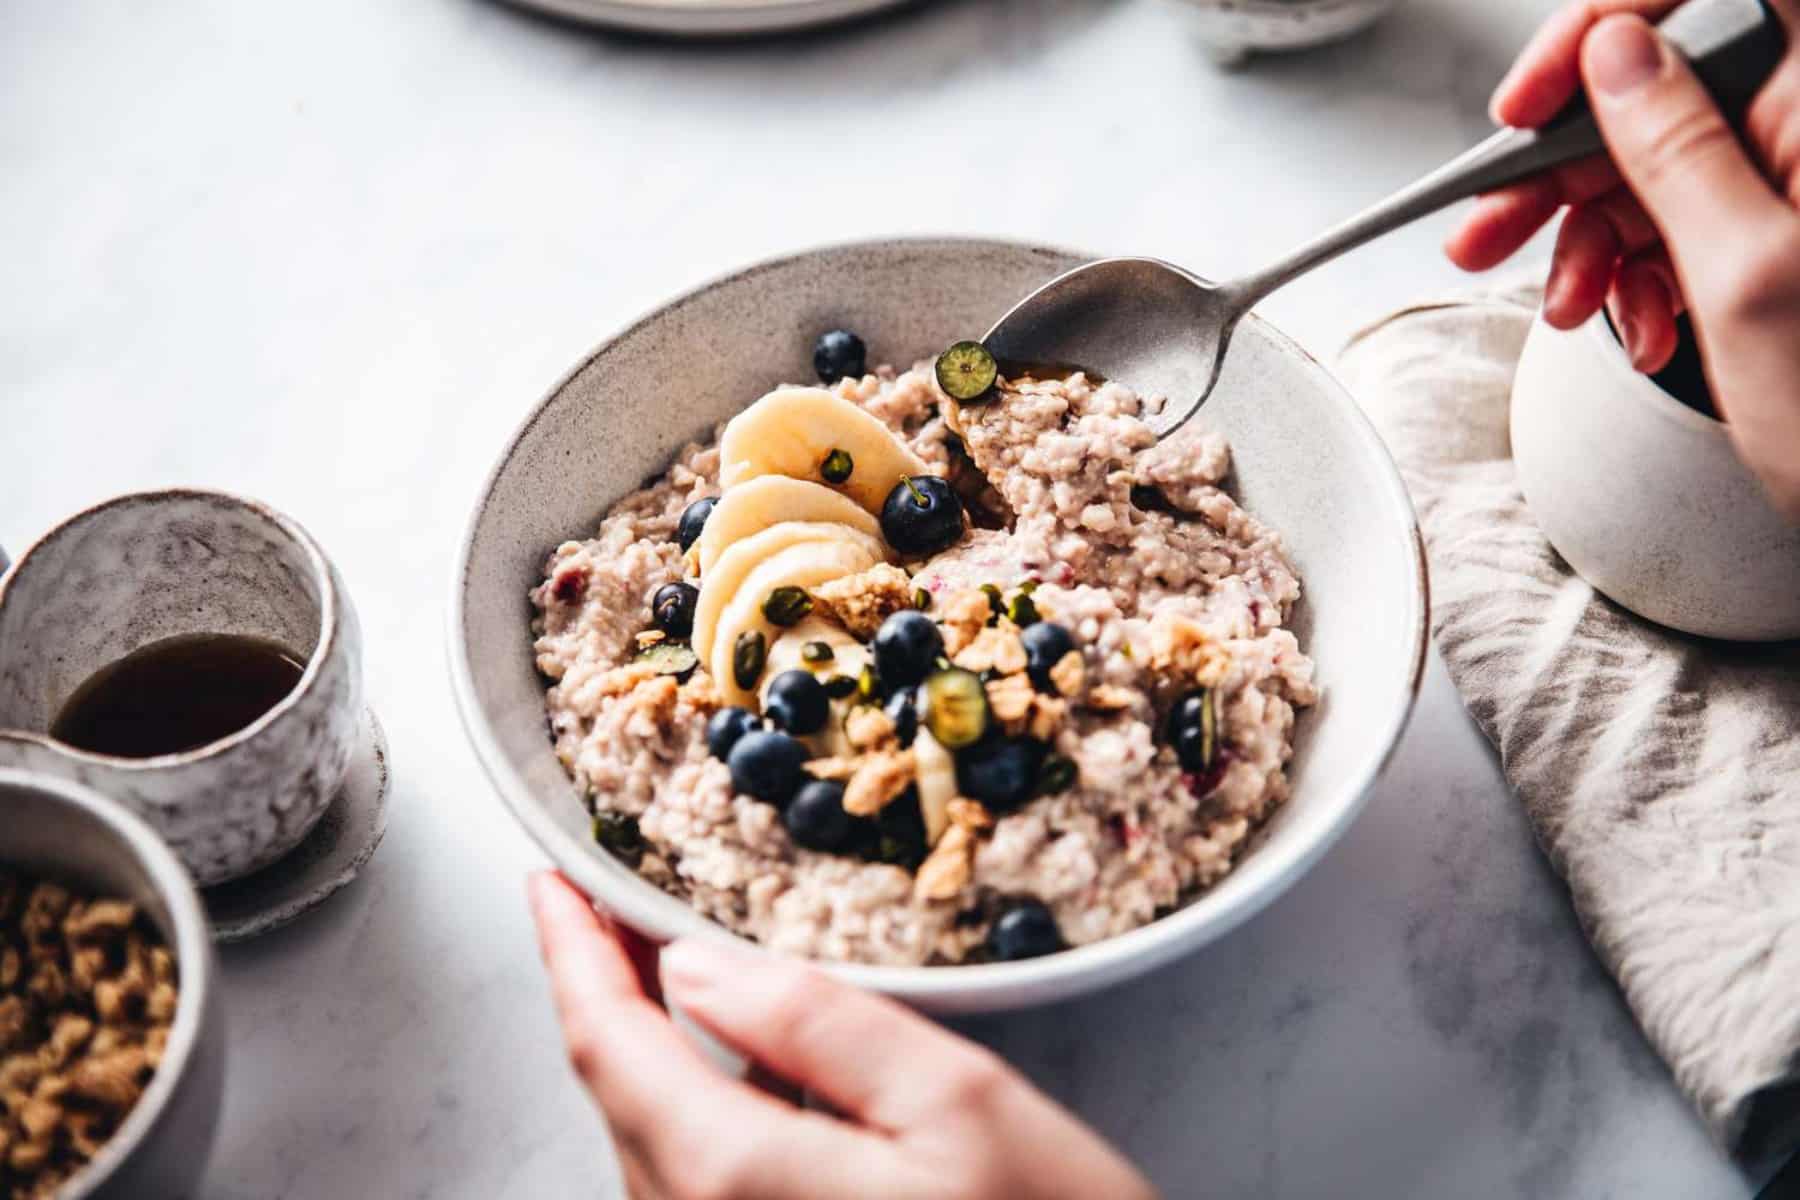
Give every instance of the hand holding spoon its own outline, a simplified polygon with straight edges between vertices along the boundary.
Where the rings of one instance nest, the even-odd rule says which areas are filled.
[[[1162,410],[1148,418],[1160,438],[1174,432],[1197,412],[1211,392],[1236,324],[1251,307],[1283,284],[1379,236],[1459,200],[1496,189],[1564,163],[1604,151],[1604,142],[1587,104],[1579,98],[1539,130],[1504,129],[1438,169],[1260,271],[1219,284],[1170,264],[1148,258],[1111,258],[1085,264],[1047,283],[1008,312],[982,339],[989,352],[1002,363],[1075,365],[1128,383],[1141,394],[1167,398]],[[1782,57],[1786,42],[1782,26],[1762,0],[1690,0],[1661,22],[1660,32],[1683,54],[1734,125]]]

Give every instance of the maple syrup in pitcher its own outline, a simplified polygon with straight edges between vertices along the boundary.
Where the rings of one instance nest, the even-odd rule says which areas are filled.
[[[232,735],[263,716],[294,690],[305,672],[304,659],[276,642],[254,637],[224,634],[192,634],[154,641],[96,672],[73,693],[51,726],[51,737],[77,749],[119,757],[142,758],[193,750]]]

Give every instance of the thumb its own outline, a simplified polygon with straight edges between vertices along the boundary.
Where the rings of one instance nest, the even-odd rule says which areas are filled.
[[[1650,26],[1636,15],[1613,15],[1596,24],[1582,43],[1581,68],[1593,109],[1614,161],[1662,234],[1690,297],[1716,291],[1708,275],[1735,257],[1719,253],[1723,244],[1741,237],[1751,238],[1788,212],[1755,168],[1728,124],[1684,59]]]

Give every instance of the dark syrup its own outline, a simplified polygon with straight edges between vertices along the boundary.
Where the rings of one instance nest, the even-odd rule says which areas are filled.
[[[50,736],[68,745],[94,753],[139,758],[186,751],[220,740],[250,725],[290,694],[305,672],[303,662],[283,646],[263,639],[236,635],[200,634],[174,637],[151,643],[98,671],[75,691],[55,720]]]

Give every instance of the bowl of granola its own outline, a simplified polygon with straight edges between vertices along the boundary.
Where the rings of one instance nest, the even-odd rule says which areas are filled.
[[[216,961],[202,908],[183,866],[142,820],[88,788],[54,777],[0,768],[0,1196],[69,1200],[189,1195],[202,1177],[219,1112],[224,1066],[224,1029],[216,998]]]
[[[1292,883],[1349,824],[1410,715],[1427,644],[1425,578],[1411,506],[1381,443],[1330,375],[1260,319],[1245,323],[1209,407],[1191,429],[1158,444],[1127,381],[994,362],[975,338],[1012,300],[1085,257],[1049,248],[946,238],[838,246],[762,264],[686,294],[600,346],[534,410],[487,481],[464,540],[449,614],[452,680],[472,742],[505,801],[566,874],[618,918],[660,940],[694,932],[737,936],[940,1012],[1007,1008],[1091,991],[1189,952],[1244,920]]]

